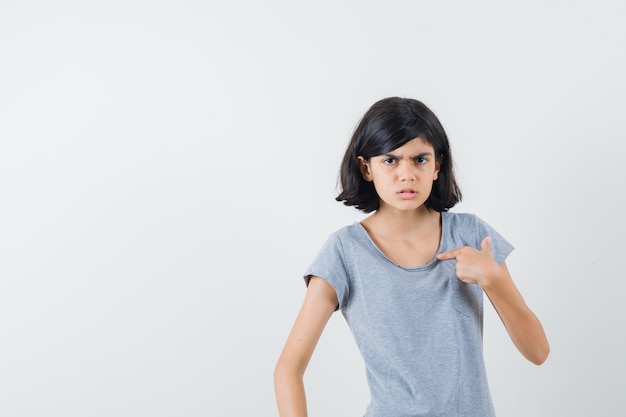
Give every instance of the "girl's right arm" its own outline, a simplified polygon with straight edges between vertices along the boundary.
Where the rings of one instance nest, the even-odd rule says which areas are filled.
[[[280,417],[307,417],[306,397],[303,382],[303,375],[324,328],[338,304],[336,292],[328,282],[321,278],[313,276],[309,282],[304,301],[275,368],[274,375],[274,382],[277,404]]]

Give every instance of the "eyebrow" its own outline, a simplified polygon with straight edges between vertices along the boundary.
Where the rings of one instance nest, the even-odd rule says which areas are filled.
[[[411,158],[418,158],[428,156],[433,156],[433,153],[431,152],[424,152],[411,156]],[[400,159],[400,156],[396,155],[392,153],[386,153],[382,155],[381,156],[389,158]]]

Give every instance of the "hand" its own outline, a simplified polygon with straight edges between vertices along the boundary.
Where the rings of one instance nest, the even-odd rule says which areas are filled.
[[[469,283],[476,283],[484,286],[494,277],[498,275],[500,268],[494,257],[490,247],[490,238],[486,237],[481,244],[481,250],[477,250],[470,246],[466,246],[449,251],[438,255],[437,259],[441,261],[456,259],[456,273],[458,278],[464,282]]]

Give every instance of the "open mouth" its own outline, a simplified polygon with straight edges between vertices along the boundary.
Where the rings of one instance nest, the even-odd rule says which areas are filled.
[[[411,198],[417,195],[417,191],[413,189],[409,188],[406,188],[401,190],[397,193],[403,198]]]

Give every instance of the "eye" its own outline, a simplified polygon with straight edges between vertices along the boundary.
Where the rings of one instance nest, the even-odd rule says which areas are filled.
[[[417,164],[426,164],[428,162],[428,158],[419,156],[414,159]]]
[[[396,158],[392,157],[387,157],[382,160],[383,164],[387,165],[391,165],[395,163],[396,162]]]

